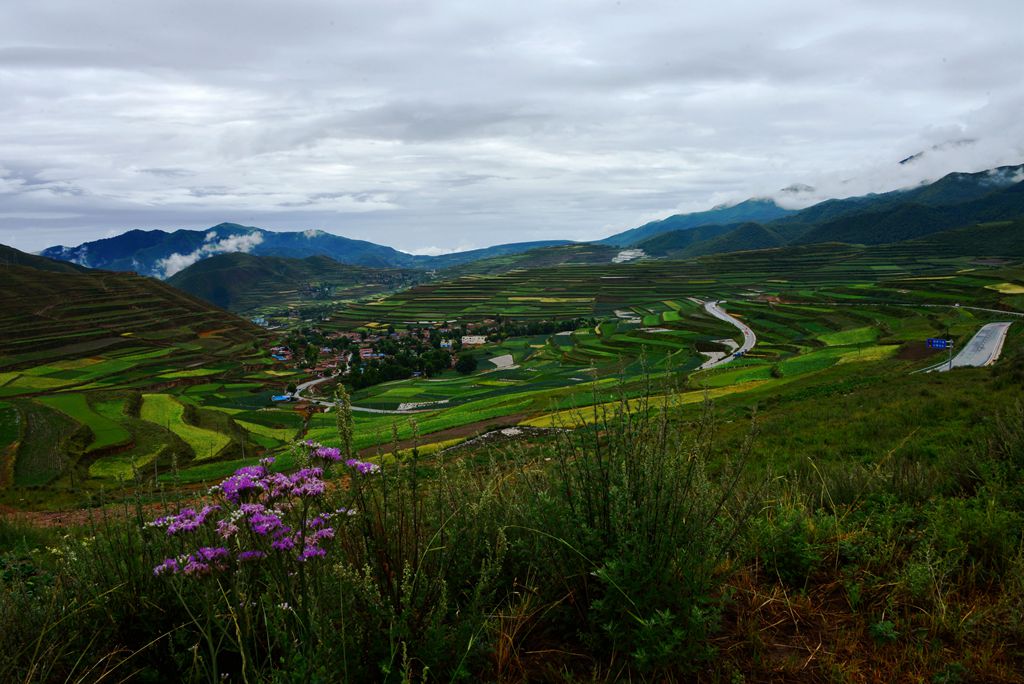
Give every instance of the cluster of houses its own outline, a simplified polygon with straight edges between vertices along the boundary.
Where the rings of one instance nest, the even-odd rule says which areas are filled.
[[[275,346],[270,349],[271,357],[278,361],[292,361],[292,352],[287,346]]]
[[[342,374],[355,367],[361,367],[374,360],[386,360],[390,355],[384,349],[394,350],[394,345],[381,345],[384,341],[399,342],[406,338],[410,343],[415,340],[452,353],[451,364],[455,364],[454,350],[460,348],[471,348],[488,344],[487,336],[482,334],[459,334],[465,332],[484,331],[489,320],[479,324],[467,324],[463,329],[454,329],[445,323],[432,325],[425,322],[423,327],[410,329],[354,332],[350,331],[330,333],[323,337],[329,343],[347,338],[348,344],[319,347],[315,365],[307,369],[311,374],[318,377]],[[288,346],[280,345],[270,348],[270,355],[277,361],[292,362],[295,356]],[[283,394],[278,400],[287,400]]]

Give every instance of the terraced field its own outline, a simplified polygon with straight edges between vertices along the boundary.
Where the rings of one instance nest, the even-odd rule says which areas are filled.
[[[967,305],[989,308],[1021,308],[1011,288],[991,286],[1021,279],[1020,265],[988,266],[964,258],[926,257],[909,249],[819,245],[803,248],[723,255],[684,263],[654,262],[620,265],[573,265],[494,275],[470,275],[453,281],[420,286],[378,301],[348,306],[332,315],[328,327],[350,330],[436,321],[474,321],[497,317],[527,320],[594,316],[598,325],[544,338],[510,340],[476,351],[482,360],[511,353],[517,368],[499,371],[484,363],[484,371],[467,378],[398,381],[360,391],[353,398],[357,406],[387,410],[415,404],[423,411],[411,417],[424,441],[450,438],[452,430],[504,414],[511,424],[550,425],[567,418],[573,409],[590,404],[617,401],[622,381],[627,400],[644,392],[645,383],[694,387],[688,398],[705,395],[732,402],[757,401],[788,386],[830,382],[831,375],[847,377],[847,369],[884,369],[897,375],[911,371],[928,352],[922,340],[935,335],[965,340],[982,324],[1000,314],[971,310]],[[731,349],[724,340],[741,341],[736,329],[704,313],[697,299],[726,299],[725,308],[755,329],[759,343],[749,354],[715,370],[694,372],[705,358],[700,351]],[[414,434],[406,416],[357,416],[357,447],[364,448],[387,441],[393,423],[401,441]],[[331,421],[314,417],[310,435],[331,442]]]
[[[203,407],[235,406],[238,411],[269,406],[269,396],[298,375],[271,360],[266,348],[271,344],[266,332],[150,278],[78,269],[56,272],[25,266],[9,266],[0,282],[4,305],[0,311],[0,469],[0,499],[20,500],[25,497],[56,500],[85,485],[86,490],[114,480],[131,480],[143,470],[149,475],[200,460],[277,448],[292,439],[297,429],[275,432],[257,420],[238,425],[227,415]],[[160,397],[145,403],[142,393]]]
[[[507,339],[474,350],[479,371],[465,377],[450,371],[435,378],[415,378],[368,387],[352,395],[355,407],[403,414],[355,412],[355,447],[368,456],[417,443],[437,452],[494,426],[555,426],[582,419],[578,409],[601,404],[609,410],[636,410],[640,395],[676,387],[684,412],[707,397],[729,406],[752,406],[787,394],[823,391],[835,385],[904,374],[929,363],[922,339],[942,335],[960,341],[1000,314],[970,309],[1024,309],[1024,297],[1007,284],[1024,282],[1021,264],[924,255],[907,249],[818,245],[702,258],[691,262],[585,263],[495,274],[477,273],[420,286],[377,300],[348,304],[332,312],[323,330],[368,330],[433,321],[475,322],[494,317],[524,321],[584,319],[591,323],[559,334]],[[0,415],[16,416],[17,427],[0,432],[4,483],[50,487],[153,476],[162,481],[195,482],[222,476],[265,452],[277,453],[283,468],[293,463],[287,444],[303,436],[334,445],[337,439],[333,412],[305,414],[272,405],[268,396],[299,376],[274,365],[255,337],[197,310],[190,324],[115,333],[113,317],[105,336],[71,328],[73,343],[47,345],[48,334],[33,334],[40,347],[13,349],[0,366]],[[713,370],[697,370],[710,352],[729,354],[742,339],[736,328],[705,313],[701,300],[725,300],[724,308],[754,329],[759,341],[749,353]],[[105,307],[68,306],[86,321],[92,309],[105,321]],[[1015,349],[1023,339],[1014,327],[1006,348]],[[126,320],[139,323],[144,312],[132,311]]]

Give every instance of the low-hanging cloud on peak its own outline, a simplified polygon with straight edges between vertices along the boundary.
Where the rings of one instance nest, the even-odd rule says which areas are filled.
[[[238,252],[248,253],[256,246],[263,242],[263,233],[258,231],[252,233],[232,235],[217,241],[213,241],[217,235],[212,231],[206,234],[204,244],[189,254],[174,253],[167,257],[157,260],[156,267],[159,277],[168,278],[202,259],[216,254]]]

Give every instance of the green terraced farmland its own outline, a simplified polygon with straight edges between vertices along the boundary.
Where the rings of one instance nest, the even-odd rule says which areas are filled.
[[[196,460],[206,460],[216,457],[231,441],[229,437],[218,432],[201,428],[185,421],[185,407],[173,397],[165,394],[144,394],[140,415],[142,419],[156,425],[161,426],[177,435],[187,443],[195,455]]]
[[[94,436],[84,452],[89,453],[128,443],[131,438],[130,433],[114,421],[94,411],[89,405],[85,396],[80,394],[63,394],[37,399],[41,402],[60,411],[79,423],[87,426]]]

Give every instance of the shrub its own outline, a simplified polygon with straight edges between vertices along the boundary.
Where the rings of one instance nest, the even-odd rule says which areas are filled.
[[[644,407],[631,415],[623,405],[614,423],[606,413],[593,416],[595,427],[562,432],[546,466],[538,469],[535,462],[523,462],[515,493],[520,499],[517,522],[508,532],[520,554],[517,576],[536,575],[538,586],[547,587],[547,600],[560,603],[566,624],[576,625],[577,637],[592,648],[626,654],[642,671],[666,667],[693,670],[711,654],[707,639],[716,629],[722,566],[747,523],[753,498],[738,485],[747,452],[739,454],[713,479],[707,469],[714,425],[708,410],[691,434],[685,436],[669,422],[668,413]]]
[[[804,587],[813,571],[822,560],[816,544],[812,540],[811,527],[805,514],[800,509],[783,509],[779,508],[775,517],[760,521],[756,534],[759,555],[767,571],[785,584],[792,587]]]

